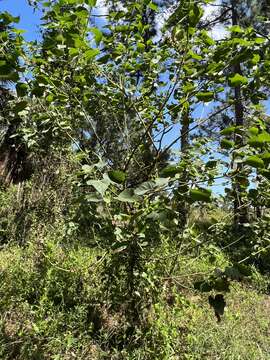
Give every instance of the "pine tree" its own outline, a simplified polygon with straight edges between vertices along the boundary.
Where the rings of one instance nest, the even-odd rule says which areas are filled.
[[[243,29],[243,33],[249,29],[254,28],[254,36],[264,36],[268,32],[265,20],[269,14],[269,7],[266,1],[258,2],[251,0],[223,0],[220,5],[214,8],[212,18],[201,21],[200,26],[202,28],[210,29],[219,24],[234,27],[235,31],[231,31],[229,37],[219,41],[218,61],[223,50],[224,60],[230,51],[226,44],[231,43],[232,60],[228,58],[228,63],[232,62],[227,72],[227,78],[229,73],[233,76],[242,76],[245,78],[252,77],[252,71],[247,62],[254,54],[240,39],[241,29]],[[248,86],[244,87],[240,84],[231,87],[231,91],[226,91],[227,100],[233,101],[233,115],[230,107],[227,111],[220,113],[213,124],[206,123],[205,128],[211,137],[211,127],[222,130],[228,126],[236,126],[238,129],[234,134],[234,138],[236,149],[241,149],[245,144],[245,135],[246,130],[250,124],[250,117],[246,114],[253,111],[253,105],[258,104],[260,100],[264,100],[265,96],[259,87],[252,89],[252,87],[257,85],[255,81],[251,81]],[[236,226],[240,224],[245,223],[248,219],[248,210],[245,204],[246,200],[247,181],[243,184],[243,179],[248,177],[248,174],[244,173],[244,168],[242,163],[236,162],[237,150],[232,160],[233,178],[232,192],[234,199],[233,203],[234,211],[234,222]],[[264,54],[256,55],[259,59]],[[239,133],[239,128],[243,129]]]
[[[15,100],[16,96],[14,90],[11,90],[11,85],[17,84],[16,87],[18,93],[22,92],[23,87],[19,81],[21,67],[19,57],[23,54],[22,43],[22,38],[14,32],[13,23],[17,23],[20,19],[12,17],[9,13],[2,13],[0,16],[0,100],[0,115],[1,127],[0,150],[0,175],[3,181],[7,184],[24,180],[29,177],[30,170],[28,164],[26,147],[23,142],[16,134],[21,121],[16,111],[12,108],[11,103]]]

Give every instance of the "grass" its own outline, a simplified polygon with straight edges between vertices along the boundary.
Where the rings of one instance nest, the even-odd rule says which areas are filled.
[[[198,303],[192,317],[189,327],[189,333],[187,337],[187,359],[209,359],[232,360],[242,359],[247,360],[254,360],[258,359],[265,360],[270,358],[270,346],[269,331],[270,327],[269,310],[270,303],[267,296],[257,294],[254,290],[241,286],[236,286],[231,293],[226,296],[227,306],[223,319],[221,323],[217,323],[213,314],[206,305]]]
[[[270,360],[270,320],[269,316],[270,302],[268,295],[263,294],[268,282],[262,276],[254,272],[252,279],[248,282],[234,283],[226,297],[227,306],[221,323],[217,323],[213,310],[208,303],[208,294],[197,293],[192,286],[194,280],[216,267],[224,267],[228,261],[221,253],[217,252],[213,261],[213,250],[205,250],[195,261],[187,256],[179,256],[173,279],[158,279],[159,292],[154,301],[144,310],[143,323],[132,336],[132,343],[124,339],[126,322],[124,314],[121,309],[113,310],[106,305],[106,297],[102,275],[106,260],[89,248],[80,246],[66,247],[57,241],[57,236],[39,245],[31,243],[27,247],[10,246],[0,252],[0,358],[4,360],[52,359],[56,360],[83,359],[89,360],[102,359],[140,359],[239,360]],[[158,273],[156,268],[162,264],[149,264],[149,272]]]

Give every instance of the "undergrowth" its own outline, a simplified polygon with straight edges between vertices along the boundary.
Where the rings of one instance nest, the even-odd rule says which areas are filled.
[[[125,313],[125,303],[116,309],[109,306],[103,279],[104,272],[109,261],[109,255],[81,246],[67,245],[59,240],[59,234],[50,234],[40,245],[31,240],[25,248],[13,245],[1,251],[0,256],[1,279],[0,286],[1,331],[0,336],[0,358],[4,360],[13,359],[164,359],[267,359],[270,347],[269,334],[269,300],[266,294],[267,280],[254,270],[250,282],[234,283],[230,292],[226,294],[226,311],[221,323],[217,323],[214,313],[208,303],[208,295],[194,290],[193,282],[213,270],[213,260],[208,249],[195,259],[187,255],[179,255],[175,267],[169,248],[165,245],[162,252],[157,252],[152,262],[147,266],[145,276],[151,292],[151,286],[155,288],[154,300],[145,306],[136,330],[132,332]],[[221,252],[216,256],[214,267],[223,267],[229,262]],[[165,267],[174,264],[174,274],[167,277],[161,276]]]
[[[229,230],[229,221],[223,222],[224,215],[221,210],[213,216],[213,208],[202,214],[195,208],[189,219],[189,224],[184,231],[173,239],[167,227],[158,240],[158,245],[140,255],[139,267],[132,269],[133,289],[130,285],[129,258],[125,249],[110,249],[102,237],[118,226],[112,223],[94,239],[83,221],[83,242],[78,236],[80,224],[77,215],[79,207],[70,201],[70,196],[58,197],[62,187],[48,186],[42,194],[36,193],[29,201],[26,197],[38,191],[32,183],[27,183],[23,189],[25,202],[19,204],[15,200],[21,194],[16,186],[1,192],[2,201],[0,210],[4,220],[1,224],[0,279],[0,359],[7,360],[49,359],[58,360],[80,359],[151,360],[180,359],[199,360],[203,359],[238,360],[268,359],[270,351],[269,330],[269,281],[266,268],[261,267],[267,259],[268,253],[262,251],[245,262],[249,272],[243,277],[233,268],[234,262],[246,257],[239,244],[239,234]],[[209,303],[209,296],[222,293],[226,302],[225,311],[219,323],[214,310]],[[267,227],[258,226],[260,233],[248,228],[245,237],[245,241],[253,235],[254,250],[259,249],[265,245],[259,242],[265,230],[267,240]],[[27,231],[23,232],[13,222],[15,214],[24,224],[27,217]],[[219,274],[230,274],[231,279],[228,289],[218,279]],[[206,291],[196,288],[195,283],[216,285]],[[144,233],[157,234],[149,227]],[[106,217],[101,226],[106,226]],[[123,236],[130,236],[127,231]]]

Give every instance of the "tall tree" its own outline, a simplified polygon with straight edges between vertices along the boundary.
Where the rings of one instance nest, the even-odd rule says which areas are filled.
[[[23,55],[23,40],[21,34],[14,29],[13,24],[19,22],[19,18],[15,18],[6,12],[0,14],[0,102],[1,106],[0,111],[1,130],[0,147],[0,176],[5,183],[16,182],[26,179],[29,175],[26,146],[16,132],[21,122],[19,111],[24,109],[25,103],[16,99],[16,92],[12,89],[11,85],[16,85],[17,96],[25,96],[25,85],[19,81],[21,72],[23,70],[20,59]]]
[[[200,78],[196,75],[201,72],[205,65],[204,64],[203,58],[200,54],[201,42],[203,42],[203,47],[206,45],[210,47],[215,43],[206,32],[201,32],[199,28],[200,20],[203,14],[203,11],[196,1],[182,1],[174,10],[167,22],[166,27],[172,34],[172,45],[174,49],[174,53],[172,56],[173,62],[177,64],[175,89],[172,95],[172,115],[180,122],[180,133],[178,139],[180,142],[180,162],[182,171],[179,180],[179,186],[175,193],[175,197],[178,211],[180,224],[185,225],[188,217],[188,205],[187,201],[190,182],[192,176],[190,176],[191,170],[190,164],[192,163],[191,157],[191,125],[195,120],[193,112],[197,104],[196,103],[198,92],[203,97],[203,89],[208,89],[200,83]]]
[[[232,192],[234,199],[234,221],[236,225],[247,221],[248,210],[246,205],[247,199],[248,175],[245,165],[240,161],[241,155],[241,150],[246,144],[246,134],[248,127],[252,125],[251,112],[255,114],[254,110],[261,100],[266,100],[265,93],[268,91],[259,80],[256,68],[263,55],[259,50],[260,46],[259,43],[263,43],[262,35],[264,36],[266,29],[264,20],[267,15],[266,8],[266,2],[258,3],[253,1],[223,0],[219,6],[215,6],[211,18],[200,22],[200,27],[210,29],[216,25],[225,25],[230,27],[230,31],[226,37],[218,42],[213,60],[219,61],[223,55],[223,61],[227,61],[227,69],[224,73],[228,82],[229,88],[226,85],[225,90],[217,100],[221,103],[220,108],[227,100],[227,103],[233,105],[233,113],[231,105],[226,111],[220,112],[215,122],[211,124],[207,123],[205,127],[208,131],[212,127],[217,129],[229,126],[235,126],[234,140],[236,149],[233,152],[232,166],[233,168],[233,187]],[[221,144],[226,148],[231,146],[225,138]],[[228,130],[227,137],[230,137]],[[243,40],[244,36],[247,41]]]
[[[227,14],[231,18],[226,20],[232,25],[232,29],[237,30],[231,32],[232,42],[235,38],[239,44],[237,29],[240,27],[247,28],[253,26],[256,31],[261,28],[264,22],[263,20],[259,21],[259,17],[266,14],[266,2],[262,2],[260,3],[252,1],[224,0],[221,5],[231,11]],[[242,88],[242,82],[234,85],[234,115],[235,119],[234,124],[238,130],[235,133],[235,143],[237,148],[243,147],[246,142],[245,137],[245,130],[249,126],[248,115],[248,108],[253,103],[258,101],[251,98],[251,103],[250,100],[250,96],[247,97],[245,92]],[[245,198],[245,193],[243,185],[241,181],[243,174],[243,164],[238,162],[235,168],[237,174],[234,179],[233,187],[234,201],[234,220],[236,225],[247,222],[248,210],[243,199],[243,195]],[[232,72],[236,78],[247,77],[251,75],[249,67],[245,64],[247,55],[252,53],[247,48],[240,56],[236,56],[232,66]],[[240,128],[242,131],[238,132]]]

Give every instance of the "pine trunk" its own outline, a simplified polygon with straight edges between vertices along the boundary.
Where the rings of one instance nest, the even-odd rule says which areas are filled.
[[[234,224],[237,226],[246,222],[247,220],[247,209],[245,206],[243,199],[241,186],[240,179],[236,177],[234,181],[233,187],[234,199]],[[244,108],[242,98],[242,94],[241,85],[235,87],[234,92],[235,106],[234,104],[235,120],[235,126],[242,128],[244,125]],[[236,4],[235,0],[232,0],[232,25],[236,27],[239,23],[239,19],[237,11]],[[235,141],[236,147],[241,147],[243,144],[243,137],[237,133],[235,133]],[[233,65],[233,72],[242,75],[241,63],[240,62]],[[242,164],[237,163],[236,168],[236,173],[241,174],[243,168]]]

